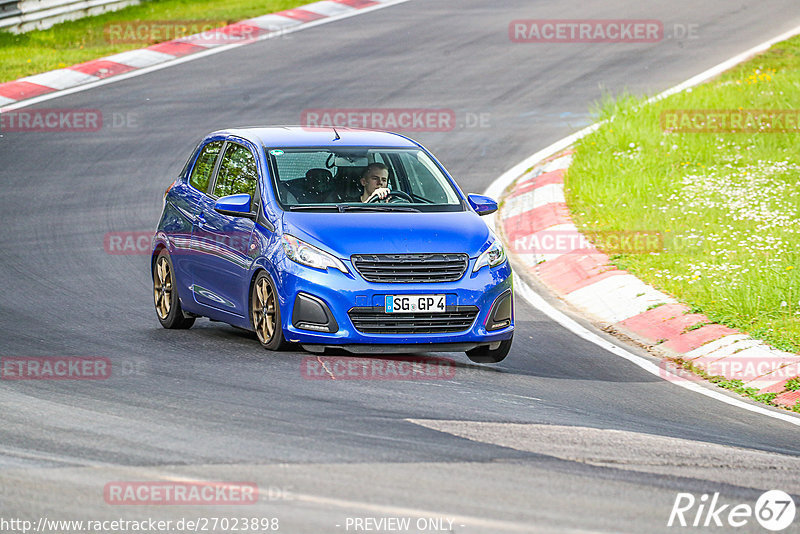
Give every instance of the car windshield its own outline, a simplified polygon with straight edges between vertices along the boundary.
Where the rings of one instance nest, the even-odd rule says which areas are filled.
[[[277,198],[285,209],[300,211],[310,210],[367,211],[461,211],[465,209],[460,195],[440,168],[425,151],[417,149],[381,148],[326,148],[266,148]],[[370,193],[379,188],[388,188],[390,192],[385,199],[373,198],[373,202],[367,202]]]

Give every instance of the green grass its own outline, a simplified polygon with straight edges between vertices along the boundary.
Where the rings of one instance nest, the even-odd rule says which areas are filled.
[[[245,19],[306,4],[310,0],[226,0],[222,2],[215,0],[149,0],[139,5],[96,16],[58,24],[47,30],[32,31],[19,35],[0,31],[0,82],[10,81],[22,77],[68,66],[128,50],[140,48],[154,44],[159,41],[114,44],[110,42],[103,30],[110,23],[138,21],[213,21],[223,25]]]
[[[628,95],[606,100],[597,107],[600,118],[609,120],[599,130],[579,141],[565,184],[568,204],[579,228],[587,232],[622,231],[662,232],[664,247],[658,252],[615,254],[611,261],[708,316],[711,320],[742,330],[783,350],[800,351],[800,158],[798,133],[680,133],[663,131],[660,122],[662,111],[705,109],[792,109],[800,102],[800,38],[793,38],[710,82],[652,104]]]
[[[786,384],[786,389],[790,391],[796,391],[800,390],[800,378],[795,378],[788,380]]]
[[[720,387],[749,398],[757,402],[781,408],[786,408],[774,402],[779,393],[768,393],[758,394],[758,388],[750,387],[745,387],[743,381],[735,379],[731,380],[719,375],[710,375],[703,370],[686,361],[679,359],[675,360],[682,368],[699,376]]]

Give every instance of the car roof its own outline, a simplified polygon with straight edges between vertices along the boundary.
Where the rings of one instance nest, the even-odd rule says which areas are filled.
[[[215,132],[209,135],[232,135],[241,137],[255,143],[268,147],[363,147],[409,147],[418,148],[417,144],[404,136],[390,132],[351,128],[311,127],[289,126],[274,126],[269,127],[234,128]]]

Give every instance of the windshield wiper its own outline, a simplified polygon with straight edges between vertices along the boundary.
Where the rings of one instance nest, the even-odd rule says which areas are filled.
[[[421,210],[408,206],[380,204],[338,204],[337,206],[340,212],[351,211],[364,211],[387,212],[418,212]]]
[[[310,204],[308,205],[293,205],[287,208],[292,211],[338,210],[339,212],[352,211],[397,212],[419,212],[420,210],[409,206],[378,204],[338,204],[334,205],[328,204]]]

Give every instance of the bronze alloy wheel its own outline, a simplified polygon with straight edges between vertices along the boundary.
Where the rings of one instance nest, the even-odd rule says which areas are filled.
[[[163,255],[157,259],[154,278],[154,297],[156,309],[159,319],[166,320],[171,309],[171,305],[173,286],[173,282],[171,268],[168,258]]]
[[[153,267],[153,287],[154,303],[158,319],[163,327],[169,329],[183,329],[190,328],[195,320],[195,316],[186,316],[181,307],[177,292],[173,265],[166,250],[162,250],[157,257]]]
[[[261,277],[256,283],[255,288],[255,298],[253,301],[253,316],[257,334],[262,344],[268,344],[272,339],[274,335],[276,327],[275,306],[275,295],[271,286],[265,277]]]
[[[280,307],[275,286],[267,273],[262,271],[256,278],[253,285],[251,300],[251,316],[253,326],[261,345],[270,350],[278,350],[286,346],[281,323]]]

